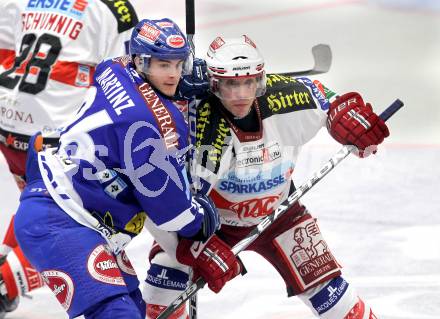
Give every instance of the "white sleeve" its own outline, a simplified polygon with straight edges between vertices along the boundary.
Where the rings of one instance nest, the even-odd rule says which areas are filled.
[[[325,126],[329,106],[329,102],[325,95],[317,85],[308,78],[293,78],[275,74],[268,74],[268,88],[265,96],[259,99],[260,105],[269,113],[266,117],[265,123],[267,123],[266,128],[274,127],[288,144],[294,146],[299,146],[303,145],[312,139],[321,128]]]
[[[2,0],[0,3],[0,12],[3,14],[0,14],[0,50],[9,50],[13,51],[15,48],[15,34],[16,24],[10,22],[13,21],[19,21],[19,5],[17,0]],[[4,52],[1,52],[0,57],[3,61],[4,56]]]
[[[135,10],[129,1],[124,1],[124,3],[118,2],[111,0],[100,0],[99,5],[100,19],[102,19],[99,42],[99,52],[101,56],[101,60],[110,57],[115,57],[128,54],[128,42],[130,39],[133,27],[137,24],[138,20]]]
[[[149,232],[154,239],[165,252],[174,259],[176,259],[176,253],[178,242],[177,232],[171,232],[163,230],[157,227],[147,215],[144,225],[145,229]]]

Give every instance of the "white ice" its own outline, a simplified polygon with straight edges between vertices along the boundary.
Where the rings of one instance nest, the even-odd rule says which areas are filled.
[[[268,71],[291,71],[310,67],[312,63],[310,48],[317,43],[328,43],[334,52],[333,64],[329,74],[314,77],[338,92],[359,91],[378,110],[382,110],[397,97],[405,102],[405,107],[389,120],[390,136],[376,155],[363,160],[350,156],[304,197],[303,201],[318,219],[321,230],[338,261],[344,266],[344,276],[372,306],[379,319],[440,319],[440,163],[440,6],[437,1],[343,0],[254,1],[250,0],[196,0],[196,31],[195,42],[198,55],[203,55],[211,40],[220,33],[226,36],[248,34],[259,46],[266,58]],[[204,288],[199,294],[199,319],[255,319],[312,318],[308,309],[296,298],[287,298],[282,280],[266,261],[253,253],[242,253],[242,257],[248,269],[248,275],[232,280],[218,296]],[[303,182],[340,148],[324,131],[305,148],[296,171],[296,184]],[[67,318],[48,288],[30,293],[33,299],[22,298],[19,309],[6,318],[36,319]],[[141,17],[158,18],[168,16],[184,25],[184,1],[170,1],[132,0]],[[11,215],[18,205],[18,192],[2,158],[0,167],[2,222],[0,237],[4,234]],[[141,279],[145,276],[147,253],[151,238],[144,233],[132,242],[129,253]]]

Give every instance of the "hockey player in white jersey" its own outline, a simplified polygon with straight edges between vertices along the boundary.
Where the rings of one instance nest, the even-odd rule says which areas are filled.
[[[25,158],[30,136],[40,130],[45,137],[45,146],[56,145],[62,123],[71,118],[75,114],[91,84],[96,65],[106,57],[126,54],[132,28],[138,21],[136,14],[129,0],[116,1],[108,0],[87,1],[83,0],[66,1],[32,0],[1,0],[0,6],[0,149],[4,156],[20,190],[24,189]],[[38,274],[24,257],[16,243],[11,221],[3,243],[0,247],[0,255],[4,261],[9,252],[8,260],[2,264],[0,272],[1,299],[5,303],[12,302],[18,296],[40,287],[42,282]],[[16,280],[21,277],[24,284]],[[2,211],[1,214],[12,213]]]
[[[135,26],[130,42],[130,55],[107,60],[99,64],[95,72],[93,85],[79,111],[61,133],[59,146],[38,153],[38,165],[30,151],[26,169],[27,185],[21,197],[21,202],[14,222],[17,239],[25,255],[38,271],[71,318],[82,315],[88,318],[144,318],[146,308],[139,290],[135,272],[123,253],[124,246],[141,231],[146,219],[168,234],[191,241],[196,240],[206,241],[219,226],[218,212],[205,195],[191,195],[185,166],[188,147],[188,125],[178,107],[173,101],[182,73],[189,74],[192,66],[190,48],[185,37],[175,23],[168,19],[156,20],[144,19]],[[230,250],[207,240],[204,256],[211,252],[220,254],[216,259],[201,257],[194,261],[194,268],[216,269],[218,260],[223,260],[226,269],[221,272],[206,272],[202,275],[210,285],[225,277],[232,278],[239,266],[237,260]]]
[[[294,78],[273,74],[265,75],[264,60],[253,41],[247,35],[237,38],[227,38],[217,37],[210,45],[206,59],[210,81],[211,95],[199,104],[197,112],[197,142],[192,175],[199,191],[210,196],[220,213],[222,226],[213,237],[218,237],[231,247],[246,236],[263,218],[269,214],[295,190],[292,180],[301,146],[308,142],[326,124],[328,131],[339,143],[357,145],[359,157],[368,156],[389,134],[387,126],[373,111],[370,104],[365,104],[359,93],[353,92],[338,96],[316,81],[305,78]],[[311,310],[316,317],[328,319],[375,319],[371,309],[341,275],[341,269],[319,229],[316,220],[302,204],[297,203],[275,222],[247,248],[259,254],[273,265],[285,282],[288,296],[298,296]],[[182,251],[180,242],[175,251],[170,250],[170,244],[162,247],[170,254],[165,254],[159,244],[154,245],[150,254],[151,267],[148,272],[144,294],[146,298],[148,318],[154,318],[184,290],[189,256]],[[186,318],[184,310],[180,309],[170,318],[177,319]],[[168,278],[167,282],[161,281],[159,277],[165,270]],[[182,285],[170,286],[171,281]]]

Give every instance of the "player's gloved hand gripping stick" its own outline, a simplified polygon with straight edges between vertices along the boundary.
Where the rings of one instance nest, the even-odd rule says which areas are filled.
[[[337,165],[352,152],[358,149],[352,145],[345,145],[318,171],[314,173],[310,179],[298,187],[297,190],[293,193],[282,203],[278,207],[272,214],[265,217],[244,239],[239,242],[232,248],[232,252],[236,255],[250,245],[257,237],[294,204],[318,182],[332,170]],[[204,287],[205,282],[201,277],[197,281],[190,286],[173,302],[156,318],[159,319],[166,319],[185,302],[195,294],[200,289]],[[404,105],[403,102],[397,99],[384,111],[380,114],[380,118],[385,121],[387,120]]]

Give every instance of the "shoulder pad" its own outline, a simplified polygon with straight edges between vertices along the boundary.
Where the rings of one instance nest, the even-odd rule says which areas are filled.
[[[304,83],[300,82],[296,78],[284,76],[279,74],[267,74],[267,90],[264,96],[258,98],[263,119],[264,119],[274,114],[280,114],[312,109],[316,109],[317,107],[311,93]]]
[[[121,33],[125,31],[129,30],[135,26],[138,22],[138,18],[134,9],[130,2],[127,0],[101,0],[110,10],[116,19],[118,26],[118,33]]]

